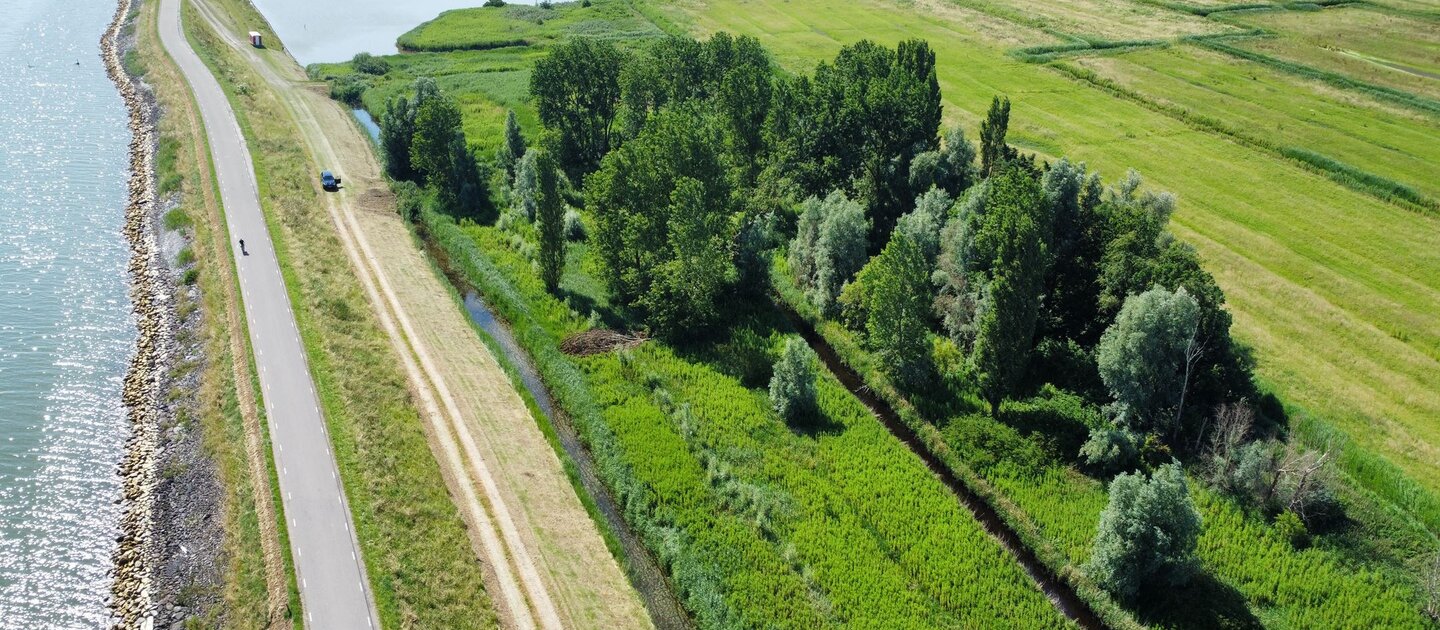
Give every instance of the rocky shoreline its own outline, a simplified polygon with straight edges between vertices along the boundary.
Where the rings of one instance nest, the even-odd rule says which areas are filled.
[[[122,480],[122,514],[113,562],[110,608],[114,628],[145,628],[178,626],[188,617],[202,615],[219,602],[219,557],[223,543],[219,478],[213,462],[206,456],[194,407],[203,349],[196,333],[200,309],[191,307],[182,318],[176,309],[176,298],[198,304],[198,291],[180,281],[183,270],[173,263],[186,240],[178,233],[164,230],[162,216],[177,200],[159,200],[156,187],[157,123],[160,111],[153,94],[140,77],[131,75],[124,64],[125,54],[136,46],[132,27],[137,2],[120,0],[115,15],[100,44],[106,70],[126,104],[132,137],[124,234],[130,246],[131,299],[138,333],[135,353],[125,378],[122,394],[132,428],[118,472]]]

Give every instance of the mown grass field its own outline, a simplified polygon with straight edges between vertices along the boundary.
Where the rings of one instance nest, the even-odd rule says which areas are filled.
[[[1279,36],[1236,43],[1241,48],[1306,66],[1432,99],[1440,99],[1440,30],[1436,28],[1437,21],[1391,14],[1359,7],[1338,7],[1317,12],[1264,12],[1238,15],[1227,19],[1275,31]]]
[[[1351,93],[1196,46],[1183,45],[1134,51],[1123,55],[1082,57],[1071,62],[1154,101],[1183,109],[1190,115],[1208,118],[1226,127],[1228,133],[1279,148],[1291,147],[1311,151],[1402,184],[1433,198],[1440,197],[1440,180],[1416,165],[1440,163],[1440,122],[1424,114],[1397,107],[1364,95]]]
[[[234,50],[223,44],[192,5],[186,4],[183,18],[188,37],[227,91],[251,149],[262,202],[327,423],[381,620],[387,627],[450,627],[460,620],[467,627],[493,627],[496,623],[479,564],[475,561],[459,514],[447,493],[391,347],[350,268],[328,216],[320,209],[317,189],[298,134],[278,98]],[[212,4],[232,19],[259,20],[248,3],[235,1]]]

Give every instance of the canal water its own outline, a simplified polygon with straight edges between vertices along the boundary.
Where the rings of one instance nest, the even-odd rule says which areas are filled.
[[[314,0],[303,2],[292,0],[253,0],[291,54],[302,66],[320,62],[348,61],[355,53],[392,54],[397,52],[395,42],[400,35],[448,10],[482,5],[485,0],[408,0],[401,2],[390,0]],[[519,4],[534,4],[535,0],[527,0]]]
[[[102,0],[0,0],[0,163],[0,628],[97,628],[106,626],[110,559],[118,529],[120,484],[116,471],[129,430],[120,392],[136,336],[128,293],[128,245],[121,233],[126,202],[129,134],[125,106],[103,70],[98,44],[117,5]]]

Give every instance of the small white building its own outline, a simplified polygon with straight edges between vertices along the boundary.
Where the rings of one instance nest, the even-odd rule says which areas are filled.
[[[250,31],[249,36],[250,42],[253,47],[259,48],[263,48],[262,35],[258,32],[254,31]]]

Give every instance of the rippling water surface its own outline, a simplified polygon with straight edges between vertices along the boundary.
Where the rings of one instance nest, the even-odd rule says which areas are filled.
[[[107,0],[0,0],[0,225],[0,628],[89,628],[105,626],[110,556],[117,533],[119,481],[115,473],[129,429],[120,400],[121,384],[136,337],[128,297],[128,247],[122,235],[128,135],[124,108],[99,59],[99,42],[116,4]]]

